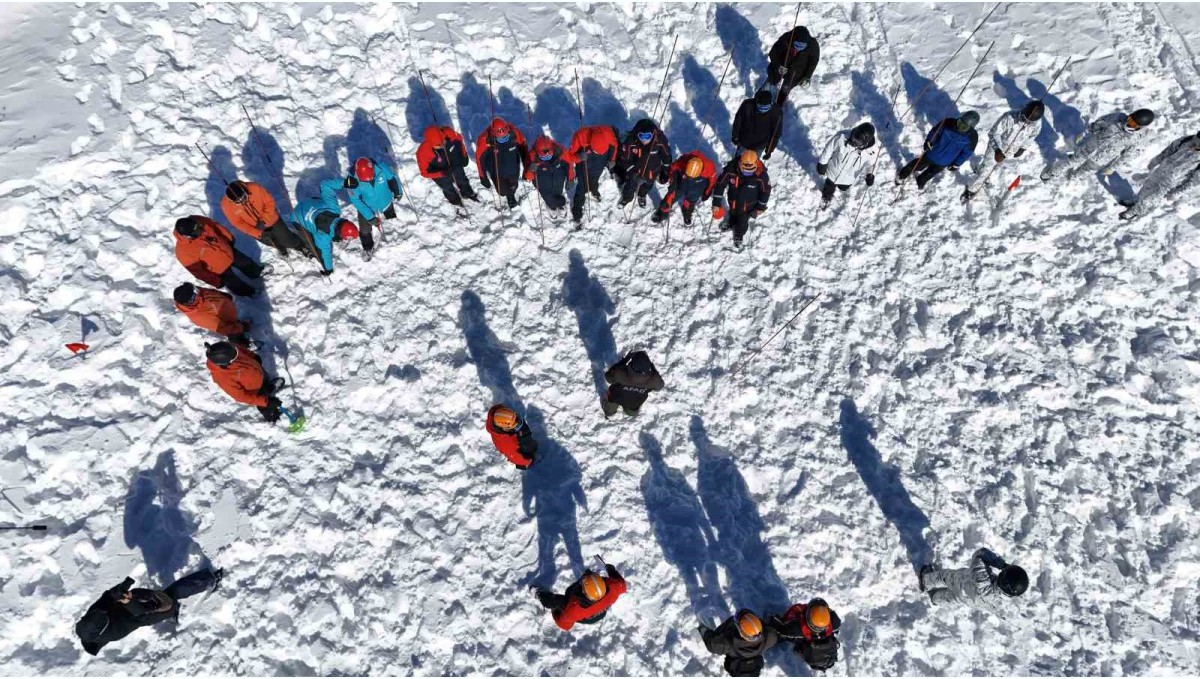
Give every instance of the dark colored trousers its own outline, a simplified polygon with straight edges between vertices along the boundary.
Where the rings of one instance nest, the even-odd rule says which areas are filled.
[[[447,201],[456,206],[463,206],[462,197],[470,198],[475,195],[468,178],[463,168],[456,167],[450,170],[449,174],[434,180],[442,191]]]
[[[906,164],[898,173],[898,179],[905,180],[915,172],[919,173],[916,178],[918,189],[922,189],[935,177],[945,169],[945,167],[928,161],[923,155]]]
[[[493,182],[498,194],[505,198],[509,207],[515,207],[518,203],[515,197],[519,183],[517,178],[502,177],[499,181]]]
[[[748,230],[750,216],[748,212],[740,211],[734,211],[729,213],[729,225],[733,232],[733,239],[735,243],[741,243],[744,236]]]
[[[848,185],[835,185],[830,179],[826,179],[822,188],[821,193],[823,200],[827,201],[831,200],[836,190],[846,191],[851,187]]]
[[[627,177],[621,188],[621,201],[626,202],[631,201],[635,194],[642,197],[647,196],[654,184],[653,179],[648,179],[637,174],[632,174]]]
[[[572,217],[576,220],[581,219],[587,196],[591,194],[594,199],[599,200],[599,187],[602,174],[606,166],[601,158],[590,159],[576,164],[575,170],[577,179],[574,193],[572,199]]]
[[[791,77],[785,78],[774,72],[774,69],[768,68],[768,82],[773,86],[779,85],[778,92],[776,98],[776,104],[781,106],[787,101],[791,91],[795,85],[795,81]],[[770,146],[773,150],[774,143]]]
[[[234,273],[235,269],[250,279],[259,279],[263,268],[238,250],[233,249],[233,262],[230,268],[220,274],[222,285],[234,295],[246,297],[257,294],[256,289]]]
[[[181,600],[204,592],[212,588],[216,580],[215,574],[209,568],[186,575],[165,588],[164,592],[177,602]]]
[[[274,224],[266,228],[262,235],[261,242],[276,249],[284,257],[288,256],[290,250],[306,251],[306,247],[302,240],[286,227],[284,220],[280,219]]]
[[[562,193],[556,194],[550,193],[548,189],[544,190],[538,187],[538,192],[547,207],[552,210],[561,210],[565,208],[567,204],[566,196]]]
[[[695,204],[687,200],[678,201],[685,223],[690,223],[695,209]],[[656,210],[664,217],[669,214],[675,201],[668,202],[668,197],[664,196]]]

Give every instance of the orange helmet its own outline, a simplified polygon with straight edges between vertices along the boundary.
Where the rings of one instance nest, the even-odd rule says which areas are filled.
[[[753,642],[759,640],[763,631],[763,626],[759,616],[748,610],[744,609],[739,611],[736,617],[738,630],[740,636],[747,641]]]
[[[757,169],[758,161],[758,155],[756,151],[752,150],[746,150],[740,155],[739,165],[742,170],[752,171]]]
[[[607,592],[607,584],[604,578],[593,572],[588,571],[581,579],[581,586],[584,596],[591,602],[596,602],[603,598]]]
[[[493,414],[493,424],[500,429],[510,431],[516,429],[518,424],[518,416],[512,409],[503,406],[496,409]]]
[[[689,159],[689,160],[685,167],[685,175],[690,178],[694,178],[700,176],[704,167],[703,161],[699,158],[694,158]]]
[[[822,599],[815,599],[808,604],[806,612],[806,622],[809,628],[817,632],[823,632],[827,630],[831,623],[831,616],[829,607]]]

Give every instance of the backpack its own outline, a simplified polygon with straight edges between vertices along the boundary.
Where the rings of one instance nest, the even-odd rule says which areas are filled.
[[[796,642],[795,650],[812,669],[822,671],[830,669],[838,661],[838,651],[840,644],[836,637],[831,636],[822,639],[802,640]]]

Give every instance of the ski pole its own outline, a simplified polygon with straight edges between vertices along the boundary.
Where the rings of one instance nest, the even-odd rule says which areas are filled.
[[[502,230],[506,225],[503,210],[501,204],[499,164],[499,150],[496,146],[496,142],[489,123],[487,134],[487,139],[491,142],[495,174],[494,178],[495,182],[494,190],[495,204],[498,211],[501,217],[501,222]],[[495,99],[493,94],[492,81],[490,73],[488,76],[488,85],[489,103],[493,120],[496,118],[495,113]]]
[[[859,219],[863,205],[868,192],[869,186],[864,191],[857,208],[850,232],[853,233]],[[871,168],[870,175],[874,175],[882,152],[882,140],[880,137],[879,144]],[[894,112],[899,92],[902,86],[902,82],[898,82],[892,99],[890,108],[891,118],[894,118]],[[884,131],[890,130],[891,120],[889,119]]]
[[[954,59],[968,43],[973,36],[978,32],[1000,6],[1003,2],[998,2],[980,22],[942,66],[930,81],[918,94],[915,100],[913,100],[909,107],[897,120],[902,121],[909,113],[913,111],[916,105]]]
[[[41,524],[32,524],[34,525],[22,526],[0,526],[0,530],[17,530],[40,531],[47,531],[48,529],[47,525]]]
[[[281,172],[275,166],[274,162],[266,152],[266,150],[259,135],[258,128],[254,124],[250,115],[243,102],[240,105],[251,127],[251,133],[254,139],[260,154],[268,164],[273,174],[280,179],[281,187],[283,189],[289,212],[293,209],[291,197],[286,185],[283,181]]]
[[[777,329],[773,335],[753,352],[750,357],[729,374],[731,379],[748,366],[753,359],[785,329],[789,326],[817,301],[823,298],[824,292],[820,292],[807,301],[795,315],[784,324]]]

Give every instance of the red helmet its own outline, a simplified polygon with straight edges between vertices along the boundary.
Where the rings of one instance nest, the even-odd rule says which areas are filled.
[[[339,227],[339,234],[341,239],[346,240],[350,240],[359,237],[359,228],[349,221],[343,219]]]
[[[540,136],[536,141],[534,147],[534,151],[537,157],[544,161],[549,160],[553,157],[555,150],[555,144],[548,136]]]
[[[360,157],[355,161],[354,171],[356,178],[360,181],[365,182],[369,182],[373,181],[375,173],[375,169],[373,161],[365,157]]]
[[[500,141],[506,141],[510,135],[512,130],[511,125],[501,118],[493,118],[490,128],[492,137]]]

